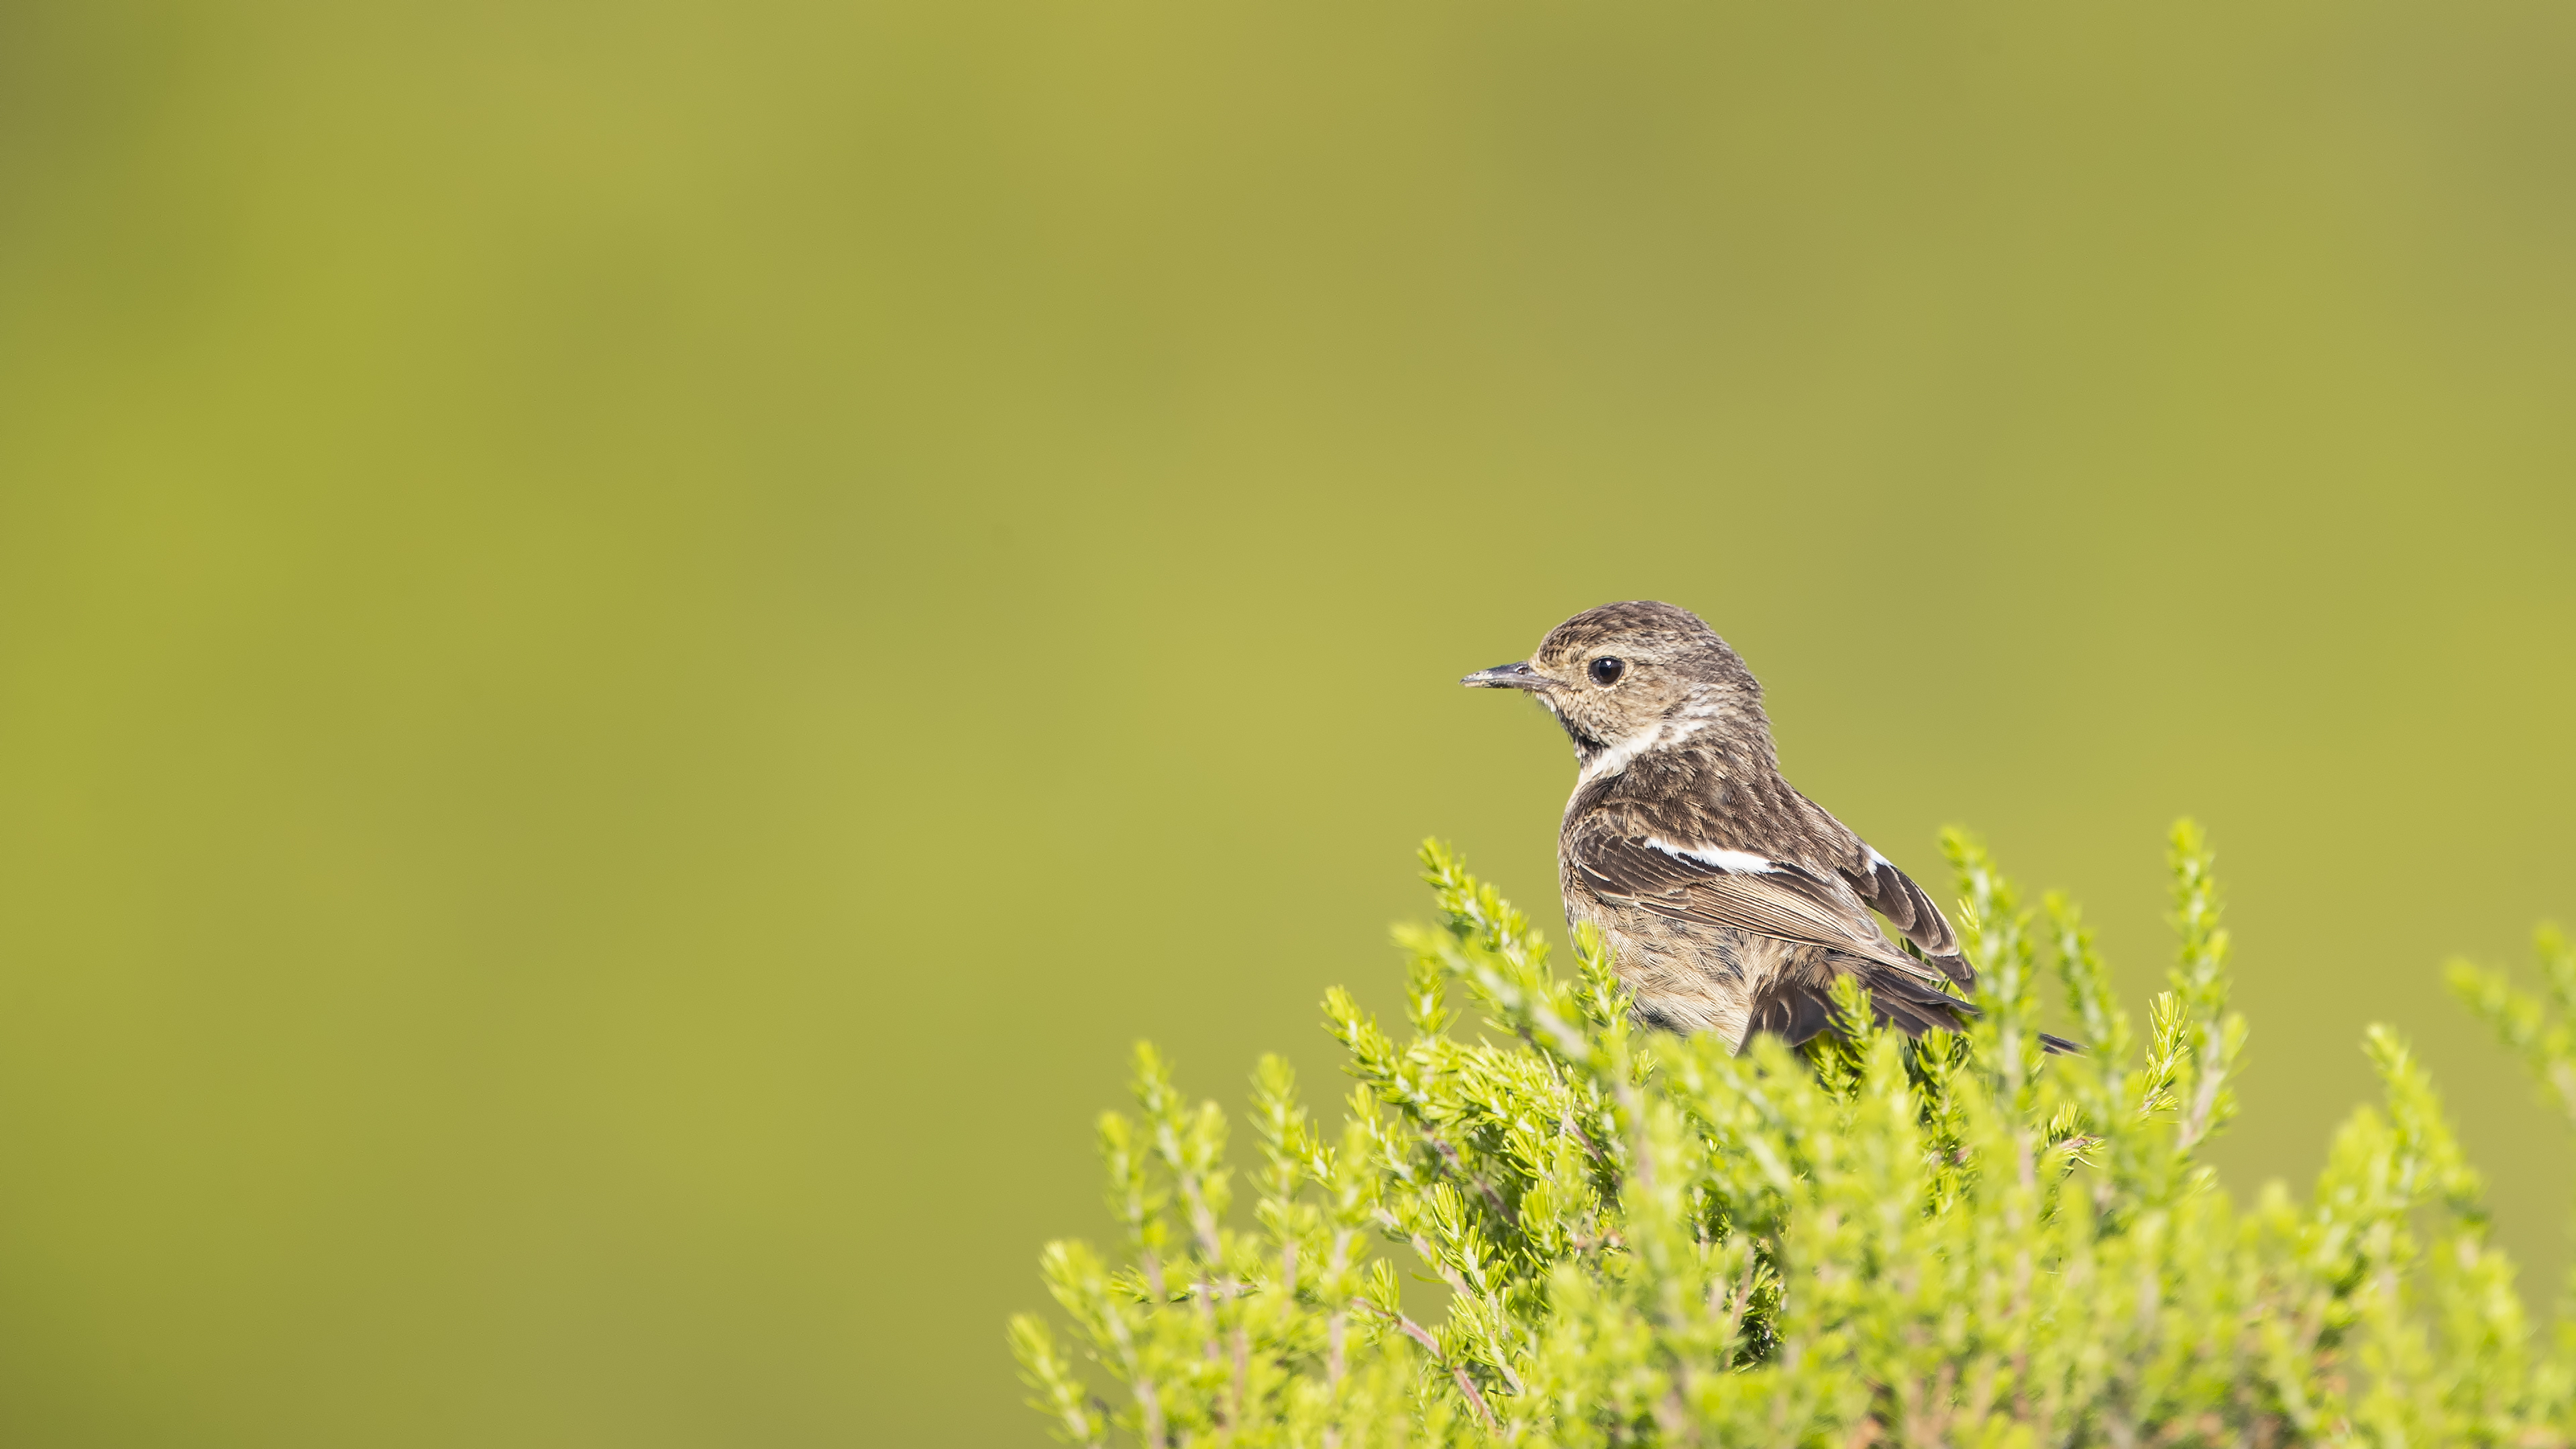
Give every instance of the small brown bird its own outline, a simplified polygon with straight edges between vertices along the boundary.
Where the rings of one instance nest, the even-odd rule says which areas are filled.
[[[1739,1046],[1755,1030],[1802,1042],[1830,1024],[1829,984],[1839,975],[1856,976],[1870,990],[1877,1016],[1909,1032],[1958,1027],[1974,1009],[1943,986],[1971,987],[1974,976],[1943,913],[1909,877],[1782,778],[1759,684],[1738,654],[1696,615],[1667,603],[1607,603],[1551,629],[1529,660],[1468,674],[1464,685],[1527,690],[1556,717],[1574,743],[1581,773],[1563,819],[1558,859],[1568,920],[1593,923],[1605,936],[1643,1022],[1682,1032],[1715,1031]],[[1881,930],[1873,909],[1920,952],[1911,955]]]

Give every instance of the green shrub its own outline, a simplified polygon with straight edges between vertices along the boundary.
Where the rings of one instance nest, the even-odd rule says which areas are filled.
[[[2227,943],[2200,833],[2185,822],[2171,842],[2180,957],[2138,1043],[2075,908],[2053,895],[2027,911],[1975,842],[1948,835],[1983,1012],[1970,1032],[1912,1041],[1872,1027],[1856,990],[1840,998],[1842,1029],[1797,1052],[1761,1037],[1746,1050],[1638,1030],[1597,940],[1578,940],[1572,977],[1556,974],[1529,923],[1436,844],[1422,852],[1446,928],[1407,931],[1409,1040],[1398,1042],[1338,989],[1326,1009],[1358,1083],[1339,1134],[1326,1135],[1297,1104],[1288,1066],[1268,1057],[1255,1075],[1252,1227],[1230,1225],[1225,1115],[1185,1099],[1150,1046],[1136,1050],[1137,1114],[1100,1120],[1112,1205],[1128,1236],[1121,1267],[1079,1242],[1048,1245],[1043,1273],[1082,1345],[1071,1355],[1038,1317],[1014,1318],[1010,1336],[1042,1411],[1077,1444],[1363,1446],[1503,1442],[1564,1445],[2563,1444],[2576,1383],[2576,1318],[2539,1348],[2430,1081],[2393,1031],[2367,1034],[2387,1100],[2345,1122],[2307,1202],[2275,1185],[2239,1209],[2195,1155],[2235,1110],[2229,1080],[2246,1028],[2228,1009]],[[2556,1017],[2493,974],[2455,965],[2452,980],[2576,1114],[2576,953],[2542,938]],[[2044,957],[2062,982],[2086,1055],[2043,1057],[2035,1037],[2036,974]],[[1446,1286],[1407,1298],[1388,1245]],[[1450,1033],[1462,987],[1490,1028],[1472,1041]],[[1084,1381],[1095,1370],[1117,1386],[1114,1404]]]

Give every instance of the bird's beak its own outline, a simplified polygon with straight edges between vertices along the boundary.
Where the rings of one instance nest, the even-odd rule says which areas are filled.
[[[1537,672],[1526,662],[1517,662],[1477,671],[1466,676],[1460,681],[1465,687],[1484,688],[1509,688],[1536,690],[1546,688],[1552,681]]]

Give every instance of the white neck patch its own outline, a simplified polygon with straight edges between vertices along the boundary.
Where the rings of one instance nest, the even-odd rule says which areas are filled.
[[[1610,745],[1583,765],[1579,775],[1579,785],[1620,773],[1640,754],[1680,744],[1694,737],[1713,723],[1718,712],[1714,705],[1696,706],[1679,716],[1660,719],[1648,728]]]

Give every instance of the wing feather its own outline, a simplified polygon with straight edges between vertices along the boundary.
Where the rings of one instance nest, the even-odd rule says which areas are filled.
[[[1870,921],[1856,894],[1842,881],[1788,862],[1763,860],[1730,852],[1694,852],[1663,842],[1621,836],[1586,835],[1569,842],[1572,864],[1586,885],[1605,899],[1624,901],[1670,919],[1722,926],[1857,956],[1917,979],[1938,980],[1943,973],[1896,948]]]
[[[1947,976],[1964,987],[1973,987],[1974,973],[1961,952],[1957,938],[1942,912],[1914,881],[1876,851],[1863,846],[1864,856],[1858,864],[1842,866],[1837,872],[1865,904],[1883,916]]]

